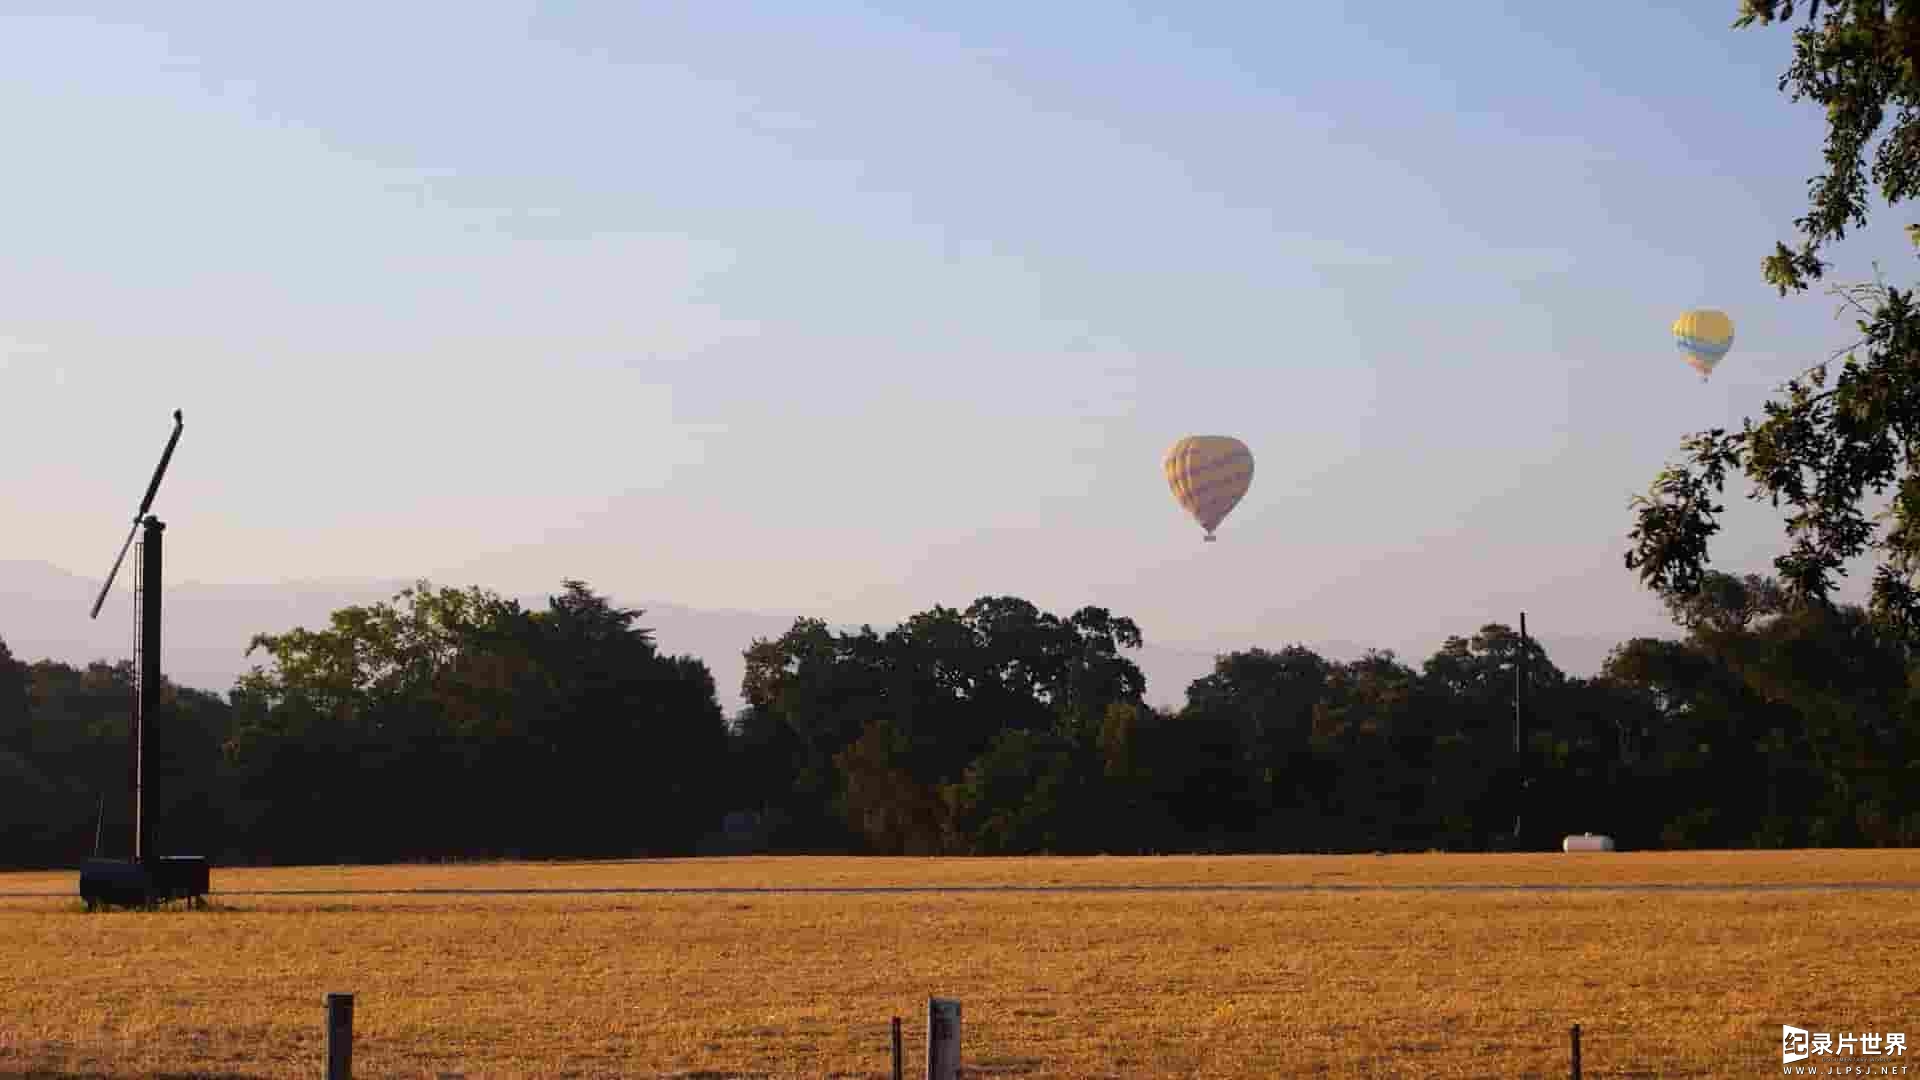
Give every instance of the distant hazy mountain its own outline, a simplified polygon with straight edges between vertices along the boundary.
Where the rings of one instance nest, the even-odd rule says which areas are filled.
[[[166,634],[164,660],[169,678],[181,684],[223,693],[258,657],[245,657],[246,644],[254,634],[324,626],[333,610],[387,600],[410,582],[292,582],[262,585],[174,584],[167,588],[163,613]],[[129,592],[118,588],[95,621],[87,613],[101,584],[42,562],[0,562],[0,634],[16,657],[27,660],[51,659],[74,664],[132,657],[135,637]],[[697,655],[712,669],[723,707],[730,713],[737,709],[744,662],[741,653],[757,637],[775,638],[787,630],[797,615],[702,610],[614,595],[620,605],[645,609],[640,624],[653,630],[656,643],[665,653]],[[1276,650],[1288,641],[1238,644],[1216,650],[1203,645],[1148,645],[1132,656],[1148,678],[1148,700],[1161,705],[1180,705],[1188,683],[1212,671],[1214,652],[1257,645]],[[1593,675],[1616,640],[1592,636],[1541,638],[1556,664],[1570,675]],[[1367,646],[1345,641],[1308,643],[1328,659],[1344,661],[1359,657]],[[1438,637],[1418,649],[1401,647],[1401,659],[1416,666],[1441,643]],[[518,597],[528,607],[545,608],[547,595]]]

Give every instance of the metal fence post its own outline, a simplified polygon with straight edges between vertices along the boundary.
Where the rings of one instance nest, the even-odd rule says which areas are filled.
[[[1573,1024],[1571,1030],[1571,1080],[1581,1080],[1581,1028],[1580,1024]]]

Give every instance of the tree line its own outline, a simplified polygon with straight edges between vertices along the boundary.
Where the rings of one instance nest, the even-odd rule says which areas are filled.
[[[1857,607],[1803,604],[1773,578],[1707,572],[1697,592],[1668,598],[1681,637],[1623,641],[1593,679],[1565,676],[1540,645],[1498,622],[1450,639],[1416,668],[1386,650],[1334,662],[1301,645],[1224,653],[1173,710],[1145,703],[1146,679],[1127,653],[1143,642],[1133,621],[1093,606],[1060,617],[1012,596],[919,612],[890,631],[837,632],[810,618],[745,649],[744,709],[724,718],[704,662],[663,653],[640,618],[573,580],[540,611],[483,590],[414,586],[386,602],[337,610],[325,628],[256,636],[259,663],[224,696],[168,685],[151,761],[164,851],[208,854],[225,863],[371,861],[452,857],[662,856],[727,851],[966,854],[1550,849],[1569,831],[1607,832],[1627,848],[1901,846],[1920,844],[1919,671],[1912,649]],[[93,851],[127,853],[132,664],[20,662],[0,643],[0,865],[68,866]]]

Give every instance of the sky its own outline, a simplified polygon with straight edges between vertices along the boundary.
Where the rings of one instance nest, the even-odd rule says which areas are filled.
[[[1754,415],[1778,383],[1849,341],[1831,296],[1778,297],[1759,262],[1791,230],[1820,159],[1821,113],[1776,91],[1792,46],[1785,28],[1730,29],[1738,4],[1254,4],[461,3],[72,5],[56,17],[0,12],[0,130],[7,140],[0,229],[0,552],[98,577],[109,565],[179,407],[187,428],[154,510],[169,523],[169,579],[221,583],[416,577],[524,594],[579,577],[616,598],[888,624],[928,607],[1011,593],[1062,614],[1093,603],[1136,620],[1149,640],[1229,648],[1342,638],[1415,652],[1525,611],[1535,632],[1620,636],[1674,631],[1623,563],[1629,508],[1687,433]],[[1167,492],[1160,456],[1184,434],[1237,435],[1257,459],[1250,493],[1209,545]],[[1670,322],[1693,305],[1725,308],[1739,326],[1734,351],[1704,386],[1671,346]],[[1888,212],[1833,252],[1837,278],[1906,280],[1913,254]],[[1775,512],[1733,496],[1715,564],[1761,571],[1782,545]]]

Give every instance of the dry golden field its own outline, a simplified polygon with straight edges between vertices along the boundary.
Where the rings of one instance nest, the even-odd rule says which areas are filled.
[[[1781,1023],[1834,1033],[1903,1031],[1920,1044],[1920,851],[1473,856],[961,859],[756,858],[555,864],[216,869],[212,910],[88,915],[79,910],[72,873],[0,875],[0,1072],[52,1075],[319,1076],[326,991],[356,994],[356,1076],[886,1076],[888,1017],[905,1018],[910,1077],[918,1067],[928,995],[961,998],[966,1071],[973,1077],[1566,1076],[1568,1025],[1583,1024],[1586,1076],[1777,1076]],[[973,886],[969,892],[757,892],[459,895],[363,890],[871,888]],[[1031,892],[978,887],[1208,885],[1208,890]],[[1912,884],[1915,890],[1839,891],[1777,887],[1839,883]],[[1557,893],[1538,885],[1610,886]]]

